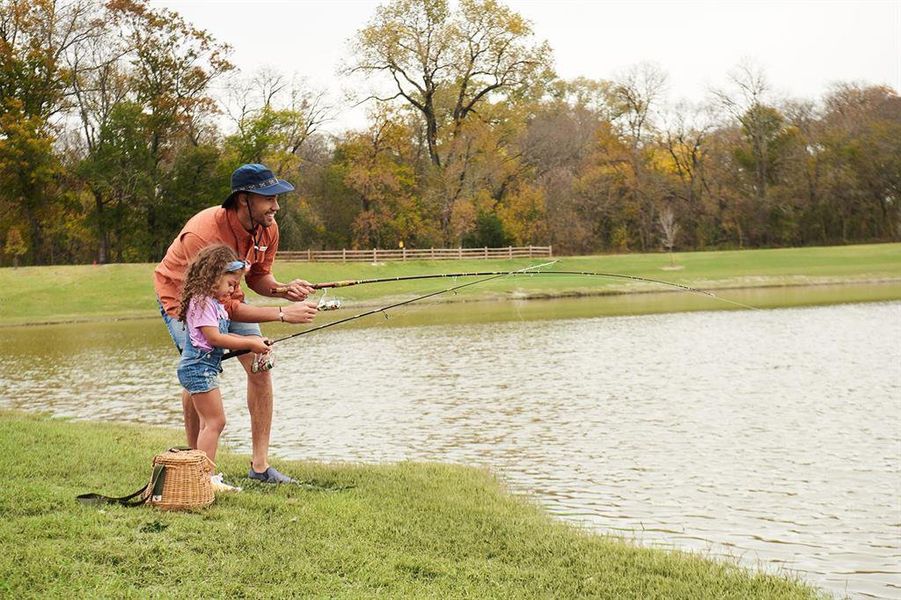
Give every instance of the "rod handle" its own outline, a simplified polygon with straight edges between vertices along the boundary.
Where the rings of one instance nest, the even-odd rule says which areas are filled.
[[[342,287],[356,285],[358,281],[352,280],[342,280],[340,281],[326,282],[309,284],[314,289],[320,289]],[[288,290],[288,286],[276,286],[270,288],[270,293],[274,294],[279,293],[284,293]]]

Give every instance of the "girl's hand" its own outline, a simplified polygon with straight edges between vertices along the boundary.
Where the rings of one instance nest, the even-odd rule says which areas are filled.
[[[249,350],[255,353],[260,354],[264,354],[269,352],[271,343],[268,338],[264,338],[250,337],[250,346]]]

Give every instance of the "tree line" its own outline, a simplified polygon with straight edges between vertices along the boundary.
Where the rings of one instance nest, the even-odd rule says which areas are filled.
[[[742,63],[703,101],[671,103],[666,96],[667,75],[653,64],[637,64],[606,79],[561,80],[554,73],[551,47],[535,38],[529,22],[497,0],[387,0],[355,36],[341,77],[355,82],[370,110],[366,128],[328,135],[321,128],[335,112],[325,93],[271,70],[242,75],[229,60],[230,48],[170,10],[152,8],[143,0],[0,0],[0,254],[3,265],[159,260],[186,219],[228,195],[230,171],[244,162],[264,162],[298,189],[282,199],[279,219],[283,249],[458,246],[553,245],[558,254],[815,245],[901,239],[901,98],[893,88],[856,82],[836,83],[818,99],[777,99],[760,68]]]

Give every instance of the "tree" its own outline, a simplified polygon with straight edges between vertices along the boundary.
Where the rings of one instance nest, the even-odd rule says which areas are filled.
[[[126,201],[139,199],[138,181],[143,179],[145,188],[149,165],[146,159],[143,109],[129,96],[132,91],[132,81],[122,60],[131,49],[107,14],[96,34],[74,49],[67,60],[72,72],[72,108],[80,124],[77,139],[66,141],[66,159],[89,196],[88,220],[97,238],[96,261],[102,264],[110,259],[113,244],[121,238],[128,206]],[[116,255],[121,259],[121,246]]]
[[[627,251],[633,241],[630,232],[640,230],[640,199],[633,191],[635,187],[630,146],[621,136],[612,123],[607,122],[600,125],[595,132],[595,140],[591,153],[580,170],[573,187],[579,219],[588,223],[591,228],[591,244],[589,252],[611,247],[618,251]]]
[[[91,133],[88,139],[87,155],[80,161],[76,171],[90,193],[93,201],[90,221],[96,232],[98,241],[97,262],[106,264],[113,256],[114,249],[116,260],[122,260],[124,248],[138,244],[133,234],[143,229],[135,220],[140,218],[135,211],[135,206],[153,194],[155,182],[152,177],[154,164],[148,145],[142,106],[134,102],[120,101],[110,106],[108,114],[104,115],[99,130]]]
[[[135,225],[141,245],[134,250],[146,261],[160,258],[181,225],[181,219],[175,217],[185,210],[193,211],[209,202],[209,198],[185,197],[169,195],[169,191],[178,188],[163,183],[172,179],[182,151],[190,152],[214,142],[216,133],[208,121],[217,110],[215,100],[209,95],[209,86],[215,79],[234,68],[227,58],[230,48],[225,44],[218,43],[206,32],[193,27],[175,12],[164,9],[154,10],[143,0],[111,0],[108,4],[112,21],[121,31],[126,43],[128,67],[128,98],[142,109],[141,121],[149,160],[148,171],[140,175],[153,183],[134,201],[133,210],[138,219]],[[201,169],[198,174],[210,173],[208,169]]]
[[[680,227],[676,220],[675,213],[671,206],[667,206],[659,213],[659,223],[663,236],[662,241],[665,248],[670,253],[671,265],[674,265],[674,259],[672,254]]]
[[[421,199],[417,194],[417,182],[415,170],[415,149],[411,143],[409,128],[401,121],[392,117],[389,111],[374,115],[374,124],[365,132],[350,136],[340,147],[343,182],[359,201],[358,211],[353,222],[353,246],[358,248],[393,247],[402,241],[411,247],[431,239]]]
[[[895,90],[884,86],[867,86],[856,84],[842,84],[835,87],[825,98],[824,131],[823,138],[824,154],[832,172],[841,176],[829,178],[826,191],[831,206],[841,215],[840,236],[843,241],[854,239],[899,239],[901,224],[901,98]]]
[[[548,236],[546,206],[544,191],[539,187],[523,184],[513,192],[509,194],[498,208],[498,217],[505,233],[508,243],[519,245],[529,245],[545,243]]]
[[[704,107],[681,103],[676,106],[671,115],[671,122],[667,124],[662,135],[661,143],[669,159],[665,168],[676,176],[672,187],[673,197],[663,210],[671,212],[674,220],[676,212],[689,224],[687,228],[689,235],[693,235],[696,244],[702,246],[716,238],[715,215],[712,215],[707,203],[705,173],[708,149],[708,138],[713,130],[713,122],[710,112]],[[661,212],[659,219],[669,221],[670,217]],[[670,238],[664,231],[665,237]]]
[[[777,229],[785,215],[784,207],[774,202],[775,196],[769,193],[769,187],[779,183],[779,174],[791,136],[784,117],[769,99],[770,89],[765,75],[762,70],[748,63],[742,63],[730,76],[731,90],[713,92],[715,97],[730,119],[726,126],[738,126],[738,135],[732,148],[735,162],[741,177],[737,178],[739,202],[743,204],[735,213],[741,215],[735,222],[740,246],[747,242],[754,244],[775,242],[771,233]],[[747,196],[754,199],[754,204],[747,204]]]
[[[754,174],[753,187],[755,197],[761,202],[767,197],[767,188],[774,176],[776,153],[773,148],[783,130],[784,119],[777,109],[769,104],[770,87],[765,74],[761,69],[747,62],[743,62],[729,77],[732,91],[715,90],[714,95],[730,117],[737,122],[747,143],[747,149],[739,149],[739,160],[752,169]]]
[[[18,228],[14,227],[7,232],[6,242],[4,246],[4,253],[11,258],[14,268],[18,268],[20,257],[27,252],[28,248]]]
[[[46,262],[53,254],[53,245],[45,243],[45,219],[63,197],[54,190],[60,171],[59,163],[53,151],[53,144],[60,125],[52,121],[69,107],[71,92],[71,80],[78,74],[77,65],[67,64],[68,58],[96,35],[101,26],[96,2],[92,0],[6,0],[0,4],[0,189],[4,190],[0,203],[22,216],[20,223],[28,232],[31,261],[35,263]]]
[[[578,179],[593,153],[600,128],[612,120],[612,83],[580,78],[572,81],[557,81],[552,87],[549,95],[526,125],[519,142],[523,157],[522,162],[531,172],[531,182],[525,183],[537,186],[542,196],[545,223],[542,237],[560,252],[581,253],[590,251],[599,245],[594,235],[594,223],[575,188]]]
[[[53,207],[55,186],[60,170],[59,164],[52,151],[53,137],[48,133],[46,123],[40,116],[23,114],[21,104],[10,99],[5,103],[10,109],[0,115],[0,203],[10,214],[18,217],[15,224],[28,231],[28,244],[33,265],[47,261],[51,253],[45,246],[44,239],[45,219]]]
[[[655,217],[658,203],[663,195],[660,189],[659,178],[655,176],[653,162],[655,149],[653,144],[656,128],[653,118],[665,92],[666,74],[656,65],[649,63],[641,63],[629,68],[619,76],[612,89],[611,102],[615,112],[612,122],[628,148],[626,159],[629,170],[625,191],[630,197],[630,204],[636,209],[631,227],[637,235],[640,249],[645,250],[652,248]]]
[[[421,118],[429,160],[436,173],[441,227],[446,243],[449,239],[451,217],[472,163],[466,125],[486,106],[492,103],[516,104],[551,78],[550,50],[546,43],[535,43],[530,25],[526,20],[495,0],[461,0],[458,10],[451,12],[446,0],[393,0],[378,8],[374,19],[358,33],[354,47],[355,61],[347,71],[364,75],[387,74],[392,92],[369,96],[380,102],[401,101]]]
[[[236,133],[226,138],[228,160],[233,161],[236,165],[251,162],[268,164],[277,173],[286,173],[298,169],[303,146],[331,116],[332,108],[325,103],[325,93],[308,88],[303,81],[290,83],[280,74],[264,69],[248,81],[237,81],[229,88],[234,90],[228,111],[236,127]]]

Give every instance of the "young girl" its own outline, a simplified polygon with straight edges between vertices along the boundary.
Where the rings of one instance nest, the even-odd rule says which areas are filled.
[[[180,383],[191,395],[192,402],[200,418],[200,428],[196,448],[205,452],[212,462],[215,458],[219,438],[226,422],[218,381],[224,349],[235,350],[248,350],[261,354],[269,352],[268,340],[254,336],[241,336],[228,333],[229,319],[222,303],[235,291],[244,272],[245,262],[239,260],[232,249],[224,245],[215,245],[202,249],[188,268],[181,297],[179,320],[185,323],[187,334],[177,373]],[[220,474],[212,477],[213,491],[240,491],[240,489],[224,483]]]

